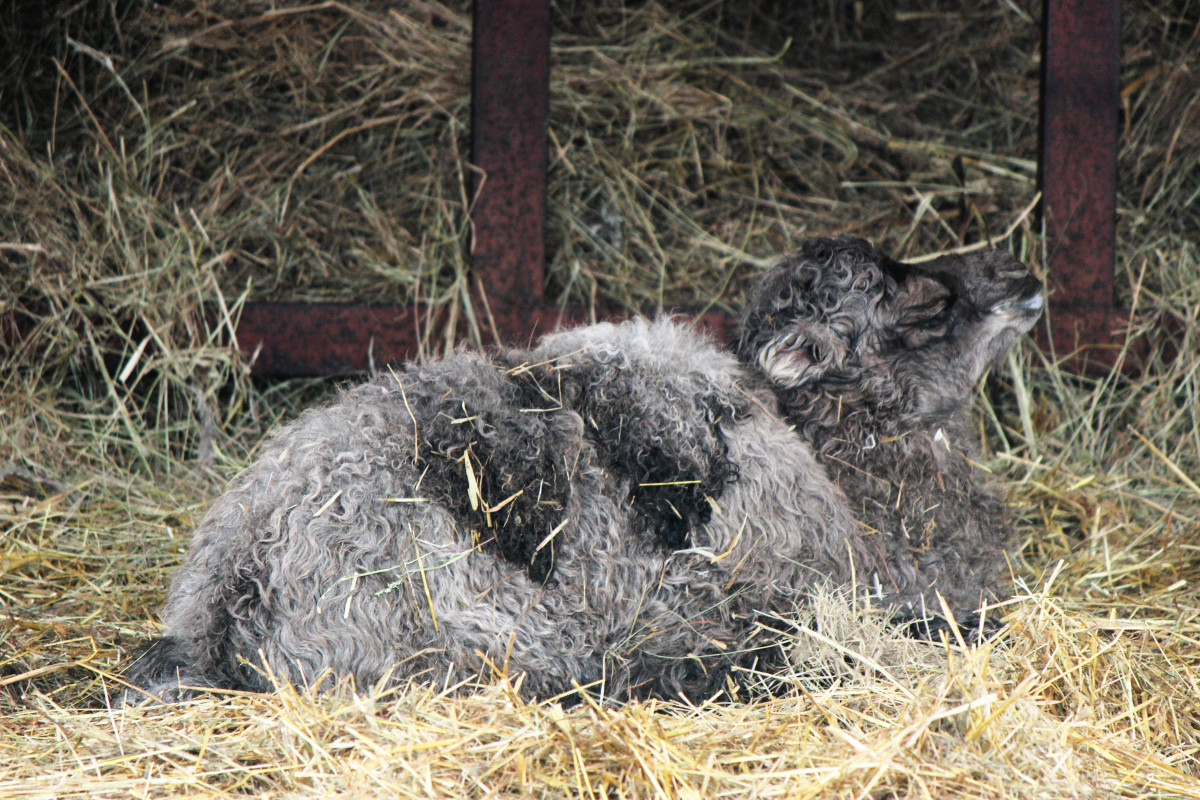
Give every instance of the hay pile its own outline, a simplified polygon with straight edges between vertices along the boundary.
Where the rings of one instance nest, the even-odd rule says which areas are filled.
[[[796,636],[794,694],[775,701],[698,708],[664,705],[570,709],[519,704],[502,685],[457,698],[421,688],[366,699],[297,696],[206,698],[174,710],[107,711],[115,665],[154,628],[154,613],[195,520],[267,430],[328,389],[322,382],[261,383],[230,347],[232,323],[244,298],[464,302],[467,206],[469,3],[86,0],[75,4],[8,4],[0,14],[0,583],[0,797],[232,796],[925,797],[1200,797],[1200,347],[1200,216],[1191,207],[1200,192],[1200,29],[1193,0],[1126,3],[1118,283],[1148,329],[1169,318],[1185,324],[1182,355],[1136,376],[1091,380],[1067,374],[1026,346],[980,392],[980,429],[992,468],[1012,498],[1023,540],[1004,644],[977,650],[909,642],[838,598],[821,598],[814,626]],[[782,0],[662,3],[562,2],[555,5],[548,294],[557,301],[653,310],[664,305],[733,308],[759,265],[807,233],[859,232],[906,256],[992,239],[1038,265],[1044,244],[1034,219],[1038,5],[1025,3],[795,4]],[[216,320],[199,313],[205,301],[224,309]]]

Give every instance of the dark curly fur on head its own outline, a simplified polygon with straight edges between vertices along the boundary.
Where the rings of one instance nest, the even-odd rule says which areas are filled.
[[[953,411],[964,404],[986,368],[1032,325],[1041,310],[1041,284],[1024,265],[1007,253],[992,251],[964,256],[945,256],[925,264],[905,264],[886,257],[864,240],[822,238],[806,241],[798,252],[782,260],[753,290],[741,322],[737,351],[742,360],[757,364],[774,383],[792,390],[790,399],[836,397],[843,401],[850,397],[877,413],[896,419]],[[805,421],[818,423],[822,415],[809,412]]]

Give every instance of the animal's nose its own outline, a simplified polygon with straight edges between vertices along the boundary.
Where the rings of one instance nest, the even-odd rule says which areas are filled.
[[[1044,298],[1041,292],[1039,291],[1021,299],[1004,304],[1000,308],[1000,310],[1010,312],[1014,311],[1033,312],[1040,312],[1044,306]]]
[[[1040,313],[1044,305],[1044,296],[1041,281],[1027,272],[1020,279],[1011,282],[1011,287],[1007,292],[1008,298],[993,307],[992,312],[997,313],[1007,313],[1036,314]]]
[[[1025,270],[1022,274],[1016,276],[1015,280],[1018,284],[1016,294],[1023,297],[1042,293],[1042,282],[1038,278]]]

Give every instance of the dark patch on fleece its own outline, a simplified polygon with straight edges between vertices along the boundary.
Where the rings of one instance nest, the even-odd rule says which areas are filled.
[[[428,471],[422,479],[421,492],[450,510],[482,547],[525,569],[532,580],[544,584],[553,573],[556,538],[546,539],[560,525],[571,494],[568,466],[574,449],[553,422],[553,412],[543,411],[547,402],[533,403],[526,387],[509,379],[501,382],[446,374],[417,376],[422,391],[407,393],[419,422],[419,469]],[[466,475],[469,467],[473,480]]]
[[[512,363],[507,376],[527,409],[570,409],[584,420],[584,435],[597,450],[602,465],[619,479],[629,479],[630,491],[627,500],[635,513],[636,532],[653,537],[670,550],[688,546],[692,529],[711,520],[712,503],[738,475],[719,427],[747,413],[747,409],[713,393],[699,397],[671,398],[653,377],[639,373],[636,367],[615,370],[611,365],[589,364],[586,360],[561,368],[552,365],[524,366]]]
[[[542,584],[552,577],[557,543],[569,530],[550,536],[562,524],[572,490],[571,477],[581,455],[572,424],[561,413],[576,412],[584,421],[583,435],[595,448],[603,466],[620,479],[628,479],[637,532],[652,536],[670,550],[687,546],[692,529],[711,520],[712,504],[738,475],[719,427],[744,415],[748,409],[714,393],[698,397],[670,398],[650,375],[585,362],[561,369],[551,365],[524,366],[519,353],[494,355],[492,367],[504,375],[483,376],[426,369],[406,370],[419,389],[407,393],[420,428],[418,469],[425,471],[420,493],[447,507],[465,529],[472,531],[483,548],[526,570],[531,579]],[[466,475],[469,462],[475,489]]]
[[[694,529],[710,521],[713,510],[709,499],[718,500],[727,485],[739,478],[737,466],[729,459],[728,448],[719,427],[742,416],[746,411],[714,393],[700,397],[672,398],[656,392],[656,388],[635,372],[608,372],[589,385],[583,396],[581,410],[588,436],[596,445],[607,467],[617,474],[631,478],[629,502],[635,511],[639,533],[653,536],[665,547],[672,550],[687,547]],[[683,433],[667,421],[683,419]]]

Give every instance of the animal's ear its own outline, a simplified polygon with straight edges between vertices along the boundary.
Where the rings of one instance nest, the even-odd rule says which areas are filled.
[[[908,276],[906,281],[900,284],[900,293],[901,301],[904,306],[925,306],[931,304],[939,297],[947,296],[947,282],[926,274],[914,272]]]
[[[786,387],[795,388],[819,381],[842,368],[846,362],[847,352],[845,345],[837,335],[824,325],[801,323],[781,332],[766,342],[759,352],[758,363],[765,375],[774,382]]]

